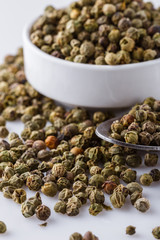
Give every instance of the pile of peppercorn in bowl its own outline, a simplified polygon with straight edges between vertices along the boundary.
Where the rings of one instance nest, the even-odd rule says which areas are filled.
[[[28,80],[39,92],[60,102],[70,105],[76,105],[91,108],[118,108],[127,107],[139,102],[149,96],[159,99],[159,90],[160,62],[159,56],[160,46],[160,9],[154,7],[152,3],[146,3],[140,0],[128,1],[115,0],[110,3],[107,3],[111,1],[97,0],[79,0],[78,2],[74,2],[66,8],[57,10],[52,6],[47,7],[42,16],[35,20],[25,27],[23,35],[24,45],[25,70]]]

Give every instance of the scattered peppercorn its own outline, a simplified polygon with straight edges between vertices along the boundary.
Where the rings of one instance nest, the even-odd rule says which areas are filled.
[[[86,109],[77,108],[67,111],[62,107],[56,106],[53,100],[45,97],[32,88],[25,78],[23,67],[23,57],[22,53],[18,53],[14,58],[14,62],[0,66],[0,84],[4,79],[9,88],[2,97],[0,104],[0,111],[3,117],[0,118],[0,125],[4,126],[6,120],[13,120],[21,118],[24,124],[24,130],[22,133],[22,139],[17,133],[10,133],[7,140],[0,140],[0,177],[2,178],[0,182],[0,190],[6,198],[12,199],[16,202],[21,204],[21,210],[24,217],[31,217],[36,213],[41,219],[45,220],[50,214],[48,208],[42,204],[41,198],[39,192],[33,197],[26,200],[26,194],[22,187],[27,185],[30,190],[39,191],[39,190],[47,196],[54,197],[59,190],[59,201],[55,204],[54,209],[57,213],[67,214],[69,216],[75,216],[79,214],[81,206],[89,200],[90,204],[89,213],[95,216],[104,209],[108,210],[112,208],[105,205],[105,193],[111,194],[110,199],[114,208],[121,208],[125,203],[127,197],[130,197],[131,202],[139,211],[144,212],[148,210],[150,206],[149,201],[142,197],[142,187],[136,182],[136,171],[130,168],[139,167],[143,160],[136,151],[118,146],[109,144],[97,138],[95,134],[95,129],[98,124],[113,116],[108,112],[103,112],[99,111],[89,115]],[[120,121],[112,123],[112,132],[121,135],[122,139],[126,138],[136,143],[138,138],[138,143],[147,142],[158,144],[160,141],[159,131],[160,109],[160,105],[159,101],[152,98],[147,98],[141,105],[137,105],[126,115]],[[152,169],[149,174],[141,176],[140,181],[143,185],[149,185],[153,181],[160,181],[160,171],[157,169]],[[119,42],[119,32],[111,30],[108,34],[108,26],[100,27],[100,34],[109,36],[111,42]],[[146,165],[154,167],[158,160],[156,154],[147,153],[145,156]],[[85,26],[89,31],[97,25],[94,21],[88,21]],[[81,44],[81,40],[76,40],[73,44],[80,48]],[[8,98],[13,101],[10,107],[5,104]],[[121,28],[124,23],[129,25],[130,23],[126,19],[121,22]],[[126,187],[119,183],[121,179],[128,184]],[[89,44],[92,49],[92,54],[96,55],[96,46],[93,52],[93,45]],[[127,37],[134,33],[133,29],[129,29]],[[85,32],[83,36],[89,43],[90,41]],[[120,54],[121,62],[124,55],[123,49]],[[105,19],[100,19],[97,21],[107,21],[108,17],[106,14]],[[98,239],[89,233],[86,238],[91,235],[93,239]],[[50,121],[50,125],[46,127],[46,121]],[[20,79],[20,75],[24,75],[21,83]],[[50,37],[44,39],[49,42]],[[47,31],[46,26],[43,31]],[[137,37],[136,33],[133,40]],[[115,16],[115,12],[111,17]],[[66,53],[66,49],[62,54]]]
[[[36,215],[36,217],[40,220],[45,221],[50,217],[51,213],[50,209],[46,206],[44,205],[39,205],[36,209],[35,211]]]
[[[160,226],[155,227],[152,231],[152,235],[153,233],[154,238],[159,239],[160,239]]]
[[[7,230],[6,226],[4,222],[0,221],[0,234],[5,233]]]
[[[145,212],[149,210],[150,206],[150,205],[149,201],[145,198],[141,198],[137,199],[138,200],[134,203],[134,207],[139,211],[144,213]]]
[[[129,235],[133,235],[137,232],[135,230],[136,228],[135,227],[130,225],[130,227],[129,225],[126,229],[126,234]]]

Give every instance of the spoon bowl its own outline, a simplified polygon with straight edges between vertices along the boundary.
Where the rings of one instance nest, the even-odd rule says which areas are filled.
[[[102,123],[96,128],[96,135],[100,138],[104,140],[113,144],[116,144],[123,147],[126,147],[138,150],[145,151],[160,151],[160,146],[153,146],[139,145],[127,143],[122,141],[111,138],[110,133],[111,128],[111,124],[116,120],[120,120],[117,117],[115,118],[113,118]]]

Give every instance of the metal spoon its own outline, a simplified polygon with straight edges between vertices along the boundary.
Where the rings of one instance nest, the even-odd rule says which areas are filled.
[[[116,117],[117,118],[113,118],[102,123],[96,128],[96,135],[102,139],[113,144],[116,144],[123,147],[126,147],[138,150],[149,151],[160,151],[160,146],[149,146],[141,145],[131,144],[118,140],[111,138],[110,133],[111,127],[111,123],[112,125],[113,121],[121,119]]]

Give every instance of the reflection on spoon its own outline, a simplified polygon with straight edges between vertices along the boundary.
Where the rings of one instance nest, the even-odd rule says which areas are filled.
[[[104,122],[99,125],[98,126],[96,129],[96,135],[102,139],[113,144],[116,144],[123,147],[126,147],[138,150],[149,151],[160,151],[160,146],[151,146],[141,145],[131,144],[118,140],[111,138],[110,133],[111,128],[111,124],[114,122],[112,121],[119,120],[117,117],[112,119],[111,119]]]

